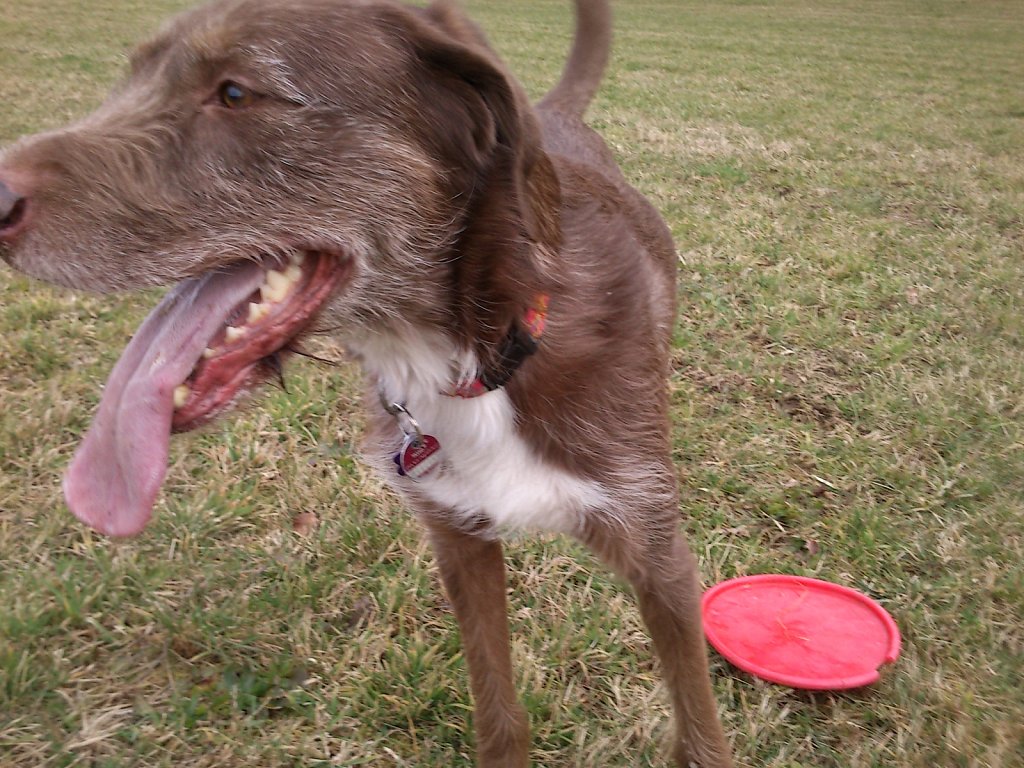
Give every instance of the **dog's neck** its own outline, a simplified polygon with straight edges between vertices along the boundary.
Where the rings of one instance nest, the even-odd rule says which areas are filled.
[[[419,403],[441,397],[444,391],[472,380],[476,375],[479,362],[471,350],[461,350],[450,335],[438,329],[405,325],[366,335],[348,344],[349,353],[358,361],[369,381],[378,391],[382,400],[398,403]]]
[[[527,359],[536,352],[546,327],[549,299],[546,294],[538,294],[531,306],[525,308],[520,319],[513,322],[491,360],[482,363],[472,350],[462,350],[451,336],[438,329],[421,328],[408,325],[364,337],[349,345],[349,351],[360,363],[365,373],[375,385],[382,400],[403,404],[412,400],[439,397],[473,398],[503,387]]]
[[[550,297],[545,294],[538,294],[519,320],[512,323],[504,339],[497,349],[494,359],[481,366],[476,376],[468,382],[459,381],[444,393],[452,396],[466,398],[476,397],[504,386],[527,359],[536,352],[546,326]]]

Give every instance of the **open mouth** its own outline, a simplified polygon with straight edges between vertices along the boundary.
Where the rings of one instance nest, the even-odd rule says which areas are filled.
[[[169,292],[138,329],[112,371],[95,416],[64,477],[64,493],[70,508],[81,520],[107,535],[125,536],[140,532],[147,522],[166,473],[170,434],[195,428],[222,413],[259,382],[279,369],[280,357],[309,326],[322,307],[352,276],[352,259],[322,251],[307,251],[282,259],[239,263],[183,281]]]
[[[173,390],[172,430],[178,432],[190,430],[213,419],[261,380],[280,371],[280,355],[309,324],[315,314],[349,273],[351,263],[317,252],[297,252],[277,268],[266,270],[264,279],[257,289],[232,309],[207,346],[186,379]]]

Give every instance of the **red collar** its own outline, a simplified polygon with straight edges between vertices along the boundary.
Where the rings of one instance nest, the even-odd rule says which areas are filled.
[[[538,294],[534,299],[532,306],[527,308],[519,323],[513,324],[501,345],[495,360],[489,365],[481,368],[474,379],[467,382],[455,384],[445,395],[462,398],[473,398],[503,387],[527,358],[536,352],[545,329],[550,301],[550,297],[545,294]]]

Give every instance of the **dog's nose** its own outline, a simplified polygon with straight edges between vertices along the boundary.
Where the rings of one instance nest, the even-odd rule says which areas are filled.
[[[14,191],[0,178],[0,241],[10,241],[20,231],[24,222],[27,206],[27,199]]]

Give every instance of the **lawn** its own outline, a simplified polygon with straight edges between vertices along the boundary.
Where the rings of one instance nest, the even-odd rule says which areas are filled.
[[[619,0],[616,56],[589,119],[609,140],[626,173],[663,211],[678,240],[680,311],[673,378],[674,443],[682,495],[680,516],[709,584],[738,575],[781,571],[833,580],[871,594],[893,614],[904,636],[903,655],[875,686],[847,693],[804,693],[761,682],[712,657],[720,710],[741,767],[1010,768],[1024,764],[1024,15],[1019,0],[709,0]],[[358,376],[354,368],[299,360],[287,372],[288,390],[270,389],[255,405],[201,434],[177,439],[154,524],[135,540],[112,542],[87,531],[63,507],[59,482],[115,358],[156,295],[99,297],[48,288],[3,269],[0,280],[0,766],[98,766],[471,766],[472,746],[465,667],[455,629],[417,525],[359,462]],[[543,768],[661,766],[668,712],[645,632],[624,587],[569,540],[522,538],[507,545],[517,684],[532,717],[534,764]],[[126,49],[184,3],[179,0],[21,0],[0,14],[0,145],[87,114],[123,70]],[[568,0],[469,0],[468,7],[536,97],[556,78],[570,35]],[[315,346],[327,358],[341,353],[324,339]]]

